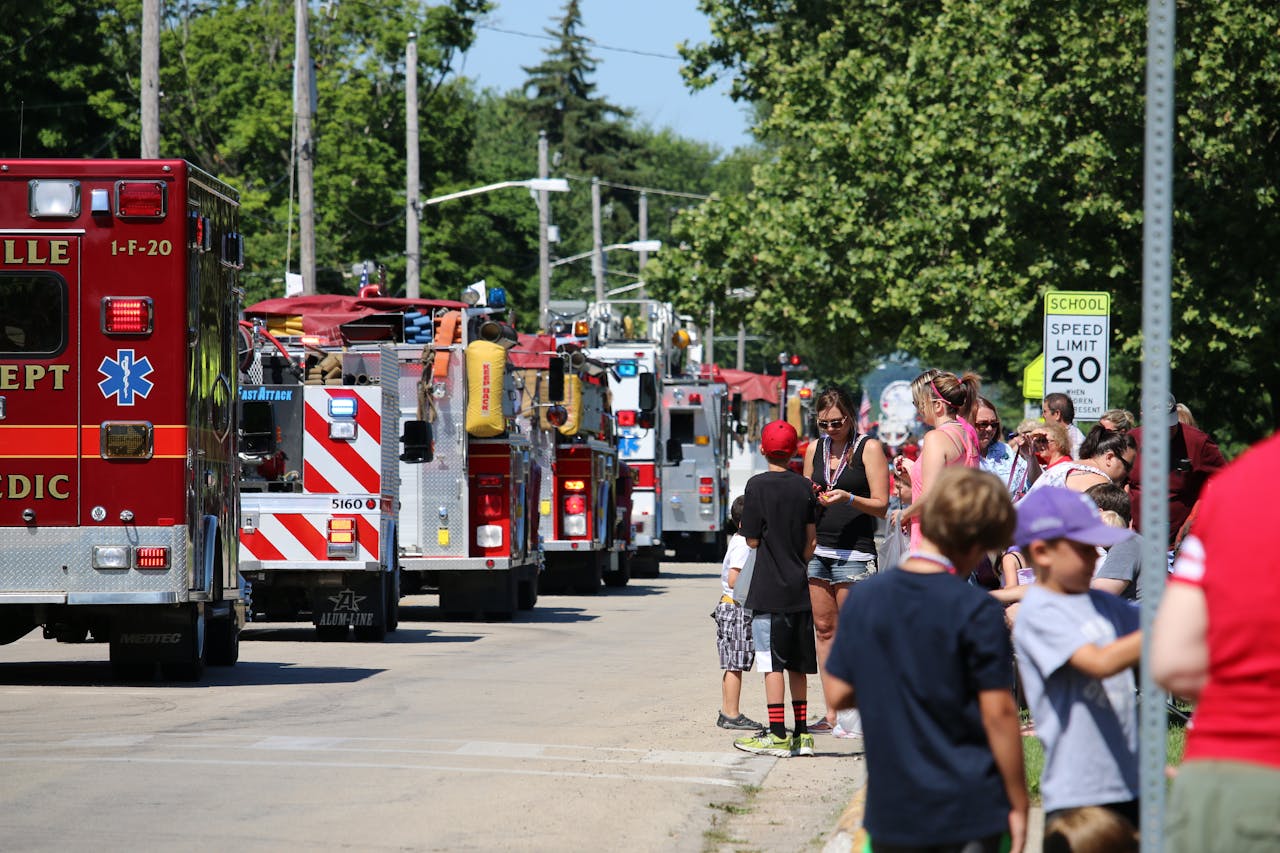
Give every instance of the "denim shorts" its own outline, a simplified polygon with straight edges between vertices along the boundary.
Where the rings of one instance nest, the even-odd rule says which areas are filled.
[[[876,563],[874,559],[860,560],[845,560],[814,555],[807,566],[808,578],[822,580],[832,584],[850,584],[867,579],[876,572]]]

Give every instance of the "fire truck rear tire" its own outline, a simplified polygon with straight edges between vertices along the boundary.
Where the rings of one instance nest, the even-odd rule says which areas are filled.
[[[239,654],[239,629],[234,616],[230,618],[211,620],[206,625],[206,661],[211,666],[232,666],[237,663]]]
[[[603,574],[603,581],[606,586],[616,588],[626,586],[630,579],[631,575],[631,571],[630,562],[627,554],[618,554],[618,569],[614,571],[605,571]]]
[[[572,588],[575,593],[582,595],[597,595],[600,591],[602,580],[602,561],[597,554],[588,555],[584,564],[575,569],[572,582]]]
[[[388,577],[386,604],[386,630],[391,633],[398,629],[398,619],[401,591],[400,573],[394,570]]]
[[[161,676],[164,681],[197,681],[204,676],[209,623],[204,614],[195,605],[189,608],[193,640],[186,645],[186,656],[183,660],[161,662]]]
[[[388,631],[390,586],[390,574],[385,572],[379,572],[369,595],[369,600],[373,605],[373,624],[365,626],[358,625],[354,627],[355,640],[362,642],[384,642]]]
[[[530,610],[535,607],[538,599],[539,580],[536,576],[528,579],[519,581],[517,591],[517,607],[521,610]]]

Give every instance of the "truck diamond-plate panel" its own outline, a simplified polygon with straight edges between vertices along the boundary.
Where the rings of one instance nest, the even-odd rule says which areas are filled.
[[[185,525],[169,528],[107,527],[81,528],[0,528],[0,592],[176,592],[182,600],[186,596],[188,572],[188,539]],[[96,545],[168,545],[171,549],[171,569],[158,571],[118,570],[95,570],[91,566],[92,548]]]
[[[400,492],[401,508],[399,538],[402,552],[432,557],[468,555],[469,532],[466,495],[467,460],[464,422],[466,401],[464,355],[460,345],[448,348],[449,358],[443,377],[438,383],[428,376],[424,415],[433,425],[434,460],[429,463],[400,465]],[[402,419],[418,419],[420,365],[412,365],[401,374],[400,389]],[[448,544],[441,544],[441,530],[447,531]]]

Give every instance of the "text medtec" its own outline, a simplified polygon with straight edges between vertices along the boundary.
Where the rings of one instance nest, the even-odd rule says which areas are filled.
[[[275,389],[259,387],[260,388],[240,388],[240,397],[242,401],[292,401],[293,390]]]

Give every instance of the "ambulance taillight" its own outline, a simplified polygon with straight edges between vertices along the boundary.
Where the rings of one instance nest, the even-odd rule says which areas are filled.
[[[476,478],[477,494],[477,510],[478,520],[482,522],[498,522],[506,516],[506,499],[503,476],[498,475],[482,475]],[[498,523],[481,523],[476,528],[476,547],[486,549],[501,548],[503,540],[503,527]]]
[[[327,554],[329,558],[354,558],[356,554],[357,531],[355,519],[348,517],[336,517],[329,519],[327,527]]]
[[[110,296],[102,298],[102,329],[105,334],[120,335],[146,335],[152,333],[154,326],[154,308],[152,299],[145,297],[120,297]]]
[[[563,505],[564,511],[562,520],[563,532],[564,536],[585,536],[587,532],[586,505],[586,498],[580,494],[571,494],[564,498]]]

